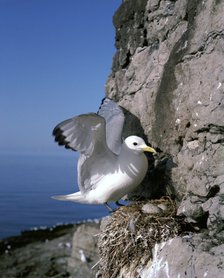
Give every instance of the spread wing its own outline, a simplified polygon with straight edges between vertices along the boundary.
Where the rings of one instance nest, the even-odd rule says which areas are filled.
[[[108,146],[112,152],[118,155],[120,152],[121,147],[122,143],[122,134],[124,122],[125,119],[124,114],[122,110],[115,102],[108,98],[103,99],[103,100],[98,112],[98,115],[102,116],[105,119],[106,123],[106,141]]]
[[[106,143],[106,126],[105,119],[99,115],[92,113],[88,114],[84,114],[64,121],[56,126],[53,131],[53,135],[55,136],[55,140],[59,145],[63,145],[67,148],[71,148],[72,150],[79,151],[81,155],[78,162],[78,184],[81,192],[85,193],[93,188],[96,183],[108,172],[110,172],[110,170],[115,158],[115,156],[112,152],[108,147]]]
[[[59,124],[55,127],[53,131],[53,135],[55,136],[55,140],[59,145],[63,145],[67,148],[77,151],[88,156],[90,156],[94,150],[98,147],[99,143],[102,148],[106,148],[105,122],[105,120],[100,116],[91,112],[90,114],[84,114],[64,121]]]

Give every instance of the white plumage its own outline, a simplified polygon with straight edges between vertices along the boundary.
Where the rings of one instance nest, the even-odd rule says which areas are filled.
[[[55,139],[59,144],[80,152],[80,156],[77,169],[78,173],[78,184],[80,191],[72,194],[59,196],[54,196],[54,199],[71,201],[88,204],[106,204],[109,202],[116,202],[128,193],[134,190],[142,181],[147,171],[148,165],[148,161],[143,151],[155,152],[154,149],[146,145],[143,139],[137,136],[130,136],[122,142],[121,137],[124,121],[124,115],[122,109],[110,99],[105,98],[97,114],[92,113],[81,115],[65,121],[56,126],[53,132]]]

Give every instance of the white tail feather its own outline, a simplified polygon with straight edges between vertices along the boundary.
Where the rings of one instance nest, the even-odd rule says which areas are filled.
[[[52,196],[52,198],[57,200],[64,201],[71,201],[75,202],[84,203],[84,204],[88,203],[88,202],[84,196],[82,195],[80,191],[78,192],[66,195],[60,195]]]

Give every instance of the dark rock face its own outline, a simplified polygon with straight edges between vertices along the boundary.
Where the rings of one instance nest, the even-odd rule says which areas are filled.
[[[112,72],[107,82],[107,95],[118,102],[127,112],[126,128],[124,132],[124,136],[135,134],[146,137],[151,144],[160,151],[158,159],[155,163],[155,168],[150,169],[151,177],[145,180],[141,189],[135,194],[150,197],[157,197],[167,191],[175,195],[179,205],[178,214],[186,216],[188,222],[196,224],[201,233],[197,235],[191,234],[192,241],[196,236],[198,242],[203,242],[205,237],[213,236],[214,242],[204,248],[196,245],[185,254],[185,250],[181,256],[186,259],[186,273],[190,273],[187,261],[190,260],[193,268],[193,261],[209,258],[206,268],[217,269],[217,273],[213,271],[213,277],[224,277],[224,271],[223,261],[216,265],[216,257],[220,250],[224,251],[220,245],[223,240],[224,216],[224,95],[224,19],[223,15],[224,1],[206,0],[202,1],[186,0],[169,1],[163,0],[125,0],[121,5],[114,17],[114,24],[116,28],[116,42],[117,52],[113,61]],[[166,256],[172,275],[177,266],[171,259],[172,254],[164,252],[157,253],[158,256]],[[182,277],[200,277],[200,271]],[[181,250],[186,244],[180,239],[177,247]],[[170,247],[164,246],[163,248],[173,249],[171,241]],[[164,276],[148,276],[143,277],[162,277]],[[198,267],[204,267],[201,263]]]
[[[72,246],[71,244],[72,236],[76,229],[75,225],[65,225],[61,226],[58,226],[54,228],[42,229],[34,231],[24,231],[20,236],[8,238],[0,242],[0,278],[19,277],[30,277],[34,278],[53,277],[70,277],[70,274],[67,270],[67,265],[71,254]]]
[[[34,231],[25,231],[19,236],[6,239],[0,241],[0,278],[19,277],[42,278],[45,277],[68,277],[91,278],[95,277],[97,270],[98,254],[96,246],[97,237],[96,236],[99,232],[100,223],[96,221],[79,224],[57,226],[53,228],[42,229]],[[92,268],[96,264],[93,270]]]
[[[99,224],[93,223],[89,223],[88,225],[84,224],[79,226],[74,234],[72,244],[72,252],[71,257],[68,261],[68,271],[72,277],[95,277],[98,269],[97,266],[97,262],[99,261],[97,249],[97,235],[100,231],[99,228]]]

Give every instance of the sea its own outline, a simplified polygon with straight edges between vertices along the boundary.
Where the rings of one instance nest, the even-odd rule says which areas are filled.
[[[78,157],[69,155],[57,155],[25,154],[0,154],[0,240],[12,236],[19,235],[21,231],[43,228],[63,224],[76,223],[88,220],[99,219],[109,213],[103,205],[87,205],[70,202],[65,202],[52,199],[51,196],[56,195],[70,194],[78,190],[77,181],[77,174],[76,169]]]

